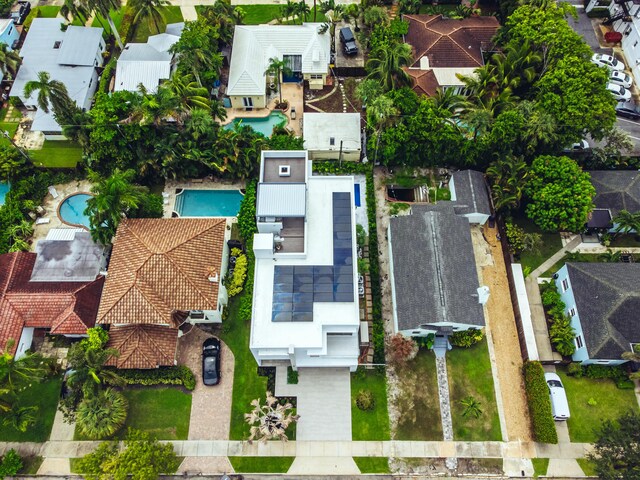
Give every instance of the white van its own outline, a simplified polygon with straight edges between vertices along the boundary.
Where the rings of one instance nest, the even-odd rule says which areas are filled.
[[[565,421],[570,418],[569,408],[565,390],[560,378],[556,373],[545,373],[545,379],[549,389],[553,418],[557,421]]]

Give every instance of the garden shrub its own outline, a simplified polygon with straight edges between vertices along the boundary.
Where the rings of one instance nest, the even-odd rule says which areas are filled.
[[[549,331],[551,342],[559,353],[564,356],[569,356],[575,353],[576,347],[574,340],[576,333],[574,329],[572,328],[570,318],[566,316],[559,316],[554,319]]]
[[[118,370],[118,375],[123,378],[127,385],[142,385],[146,386],[159,385],[181,385],[188,390],[193,390],[196,383],[194,373],[186,366],[183,365],[175,367],[163,367],[152,370],[140,370],[134,369]]]
[[[243,286],[247,275],[247,258],[245,254],[241,254],[236,257],[236,262],[232,276],[227,289],[229,297],[232,297],[238,294],[243,290]]]
[[[603,379],[608,378],[613,379],[615,382],[629,378],[626,373],[621,366],[610,366],[594,364],[585,366],[585,376],[592,379]]]
[[[124,44],[128,43],[135,32],[135,28],[133,28],[133,21],[137,12],[133,8],[125,7],[125,11],[120,27],[120,36],[123,43]]]
[[[419,348],[433,349],[435,338],[435,334],[431,333],[430,332],[427,336],[415,337],[414,338]]]
[[[112,77],[115,72],[115,70],[117,63],[117,57],[114,55],[104,68],[99,83],[98,91],[101,92],[108,93],[109,89],[110,82]]]
[[[484,334],[482,329],[469,329],[467,330],[454,332],[449,338],[450,343],[454,346],[468,348],[478,343],[484,338]]]
[[[524,375],[525,386],[532,425],[535,440],[539,442],[557,444],[558,440],[555,424],[553,419],[550,399],[549,390],[544,377],[544,370],[540,362],[525,362],[523,369]]]
[[[360,390],[356,396],[356,404],[357,408],[363,411],[369,411],[375,409],[375,398],[373,394],[370,390]]]
[[[298,384],[298,371],[293,370],[292,366],[288,366],[287,369],[287,384]]]
[[[583,376],[584,372],[583,368],[581,364],[576,362],[573,362],[568,365],[567,370],[567,374],[574,377],[579,378]]]
[[[356,236],[357,244],[359,247],[363,247],[366,245],[366,241],[367,235],[365,230],[363,226],[357,223],[356,228]]]
[[[404,363],[416,357],[419,347],[413,338],[404,336],[402,333],[398,333],[392,337],[389,342],[389,355],[394,362],[399,363]]]
[[[256,194],[257,182],[254,180],[247,184],[244,197],[241,203],[237,218],[237,222],[241,237],[246,242],[253,239],[253,235],[257,233],[256,216]]]
[[[16,476],[23,466],[23,463],[21,458],[14,449],[9,449],[11,450],[7,451],[0,462],[0,479],[3,479],[8,476]]]
[[[85,349],[99,349],[105,346],[109,338],[109,333],[100,326],[96,326],[87,330],[88,337],[82,340],[81,343]]]

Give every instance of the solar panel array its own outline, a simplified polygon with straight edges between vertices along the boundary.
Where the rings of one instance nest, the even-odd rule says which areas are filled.
[[[313,322],[313,302],[353,302],[354,298],[351,204],[351,194],[347,192],[333,192],[333,265],[327,266],[275,266],[272,314],[272,322]]]

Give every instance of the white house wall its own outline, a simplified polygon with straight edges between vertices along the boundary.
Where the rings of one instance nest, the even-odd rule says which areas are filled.
[[[22,331],[18,344],[17,351],[16,349],[15,359],[19,359],[25,355],[27,350],[31,347],[32,342],[33,338],[34,328],[29,328],[25,327]]]
[[[640,6],[628,3],[629,9],[632,16],[632,22],[625,22],[621,20],[614,22],[613,26],[614,30],[623,34],[621,45],[623,50],[626,65],[630,70],[634,78],[636,84],[640,83],[640,17]],[[621,10],[621,7],[615,4],[615,2],[611,2],[610,11],[612,15]]]

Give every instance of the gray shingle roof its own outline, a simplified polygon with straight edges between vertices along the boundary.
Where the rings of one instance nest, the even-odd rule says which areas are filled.
[[[609,209],[614,217],[621,210],[626,210],[633,213],[640,211],[640,174],[635,170],[629,171],[590,171],[591,181],[596,190],[596,194],[594,201],[596,208]]]
[[[630,350],[630,343],[640,343],[640,272],[640,264],[612,263],[568,263],[567,267],[585,342],[590,358],[599,359],[619,359],[622,353]]]
[[[454,182],[455,196],[456,203],[460,206],[456,210],[458,213],[464,215],[472,213],[479,213],[491,215],[491,208],[488,190],[482,173],[474,170],[466,170],[453,173],[452,178]]]
[[[390,241],[392,246],[393,278],[399,330],[413,329],[420,325],[450,322],[484,326],[485,322],[482,306],[478,302],[477,290],[479,286],[469,224],[466,218],[453,214],[450,203],[429,211],[423,208],[415,209],[412,215],[392,218],[390,224]]]

